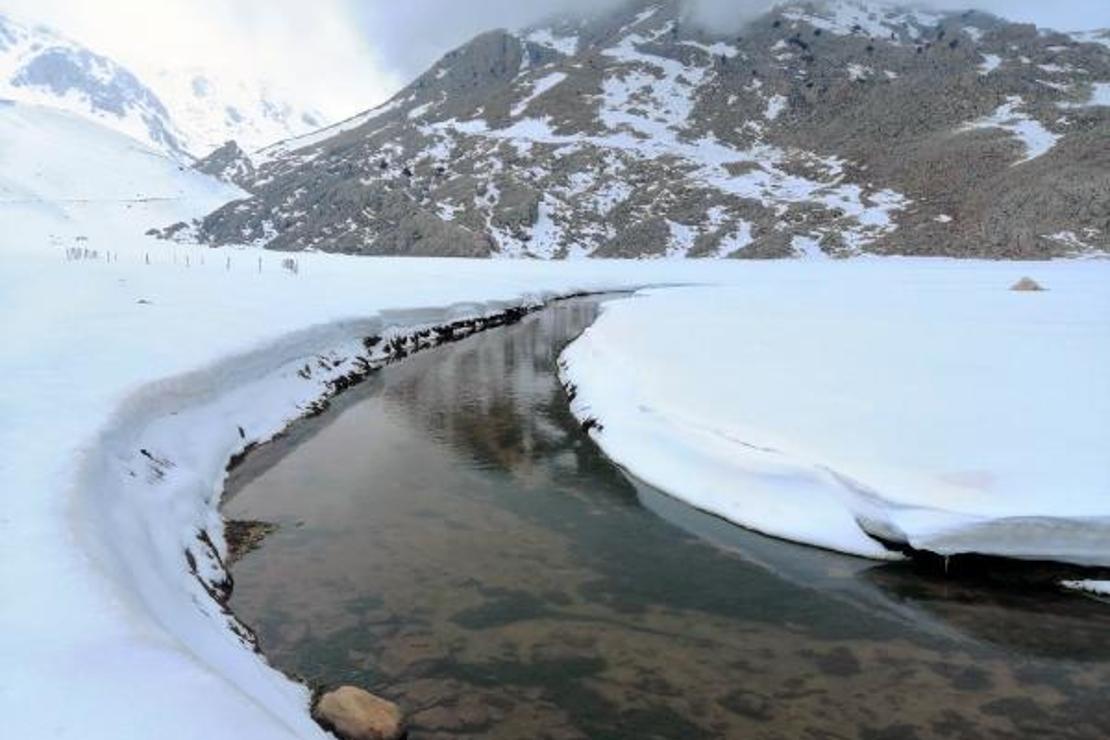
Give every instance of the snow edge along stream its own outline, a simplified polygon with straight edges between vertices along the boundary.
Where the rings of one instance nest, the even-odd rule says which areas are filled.
[[[650,367],[680,361],[676,353],[656,352],[654,348],[677,341],[619,321],[634,312],[620,301],[603,303],[598,319],[563,351],[559,359],[559,378],[569,398],[572,413],[606,456],[630,476],[705,513],[766,536],[876,561],[908,559],[947,571],[950,564],[966,574],[992,572],[989,563],[1006,563],[1005,570],[1026,562],[1031,574],[1037,564],[1058,572],[1051,585],[1059,590],[1063,579],[1090,581],[1104,579],[1110,568],[1105,551],[1098,546],[1106,538],[1107,517],[1083,518],[1042,514],[994,516],[981,512],[931,506],[929,502],[895,500],[821,461],[759,444],[683,409],[681,399],[665,399],[667,385],[653,382]],[[629,300],[652,301],[651,291],[636,293]],[[1076,543],[1071,549],[1060,544],[1062,535]],[[646,306],[635,315],[653,315]]]
[[[524,295],[519,300],[458,304],[444,308],[384,311],[371,318],[326,324],[296,332],[276,341],[193,372],[149,384],[133,393],[120,407],[83,454],[75,486],[83,495],[72,497],[76,529],[94,560],[115,584],[124,605],[148,615],[195,658],[255,704],[293,737],[329,737],[310,717],[310,690],[270,665],[260,651],[253,633],[227,607],[233,583],[225,565],[227,552],[220,506],[229,469],[253,449],[283,436],[296,422],[326,412],[329,401],[384,367],[414,353],[515,322],[555,302],[586,294],[573,291]]]

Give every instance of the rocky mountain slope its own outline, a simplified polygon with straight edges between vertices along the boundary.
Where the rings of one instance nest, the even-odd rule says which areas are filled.
[[[211,244],[253,242],[284,250],[314,249],[367,254],[563,257],[717,256],[722,257],[848,256],[864,253],[1034,258],[1110,251],[1110,39],[1097,33],[1070,35],[1012,23],[978,12],[936,14],[847,0],[782,5],[727,36],[687,21],[681,1],[631,2],[618,12],[588,21],[568,19],[520,32],[492,31],[455,50],[385,105],[331,128],[266,149],[237,182],[255,195],[207,216],[196,231]]]
[[[206,155],[232,138],[253,149],[318,127],[324,123],[319,114],[294,107],[269,93],[261,84],[225,80],[202,70],[159,71],[144,79],[114,61],[65,38],[47,28],[26,26],[0,14],[0,98],[61,109],[95,120],[100,124],[121,132],[181,161]]]

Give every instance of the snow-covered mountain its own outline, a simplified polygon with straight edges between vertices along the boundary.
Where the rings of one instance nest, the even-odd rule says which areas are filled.
[[[0,251],[7,255],[26,251],[41,253],[50,248],[69,247],[105,252],[119,250],[122,237],[131,243],[142,242],[144,232],[155,226],[197,217],[244,193],[233,187],[198,172],[116,130],[110,129],[82,115],[48,107],[7,101],[0,104],[0,225]]]
[[[186,158],[188,153],[187,137],[175,124],[169,112],[157,95],[131,72],[113,61],[61,36],[47,28],[24,26],[0,14],[0,98],[54,107],[87,117],[177,158]]]
[[[233,78],[200,68],[185,69],[163,69],[149,74],[150,83],[164,102],[173,120],[187,133],[189,150],[202,157],[229,141],[234,141],[247,151],[253,151],[278,141],[310,132],[327,124],[325,117],[317,111],[293,104],[261,82]]]
[[[563,257],[584,256],[848,256],[863,253],[1033,258],[1110,250],[1110,51],[1102,34],[1069,35],[1013,23],[979,12],[930,13],[859,0],[783,3],[735,33],[705,28],[689,20],[683,0],[633,0],[619,10],[591,21],[567,19],[520,31],[491,31],[450,53],[385,105],[327,129],[263,150],[253,180],[243,184],[255,197],[226,207],[203,221],[202,236],[216,244],[250,241],[285,250],[314,249],[371,254]]]
[[[157,70],[141,75],[44,27],[28,27],[0,14],[0,98],[59,108],[92,119],[181,160],[205,156],[231,139],[250,150],[321,127],[325,122],[320,113],[292,105],[260,82],[234,79],[201,69]]]

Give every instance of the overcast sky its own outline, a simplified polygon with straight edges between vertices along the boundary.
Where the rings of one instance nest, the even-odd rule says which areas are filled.
[[[558,11],[582,12],[617,3],[621,0],[415,0],[350,0],[350,4],[372,47],[379,53],[383,66],[400,77],[411,78],[430,66],[445,51],[464,42],[480,31],[498,27],[512,27],[530,24]],[[1110,27],[1110,0],[921,0],[913,4],[960,10],[974,7],[1006,17],[1064,30]],[[775,3],[770,0],[689,0],[700,15],[710,18],[714,27],[763,12]]]
[[[141,77],[161,67],[202,66],[227,75],[263,79],[298,103],[311,105],[335,120],[379,103],[450,49],[485,29],[526,25],[558,11],[584,12],[614,0],[267,0],[0,0],[0,10],[25,21],[41,22],[134,69]],[[1110,27],[1110,0],[930,0],[929,5],[957,9],[973,6],[1010,18],[1068,30]],[[689,0],[718,20],[770,6],[769,0]]]
[[[354,0],[0,0],[0,10],[24,22],[43,24],[127,66],[140,76],[151,80],[159,68],[200,66],[225,76],[264,80],[298,103],[307,104],[334,119],[351,115],[386,96],[398,83],[397,73],[370,52],[372,39],[353,10]]]

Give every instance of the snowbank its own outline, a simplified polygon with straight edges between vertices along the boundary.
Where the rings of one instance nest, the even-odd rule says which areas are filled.
[[[1104,441],[1110,437],[1110,263],[1096,262],[1027,265],[902,261],[835,263],[809,270],[794,264],[759,267],[742,286],[653,290],[607,305],[599,321],[564,353],[564,380],[576,387],[575,413],[601,422],[593,432],[606,453],[640,478],[707,511],[767,534],[867,557],[892,557],[870,534],[943,554],[972,551],[1023,558],[1044,558],[1093,565],[1110,565],[1110,474]],[[1029,270],[1052,290],[1042,294],[1009,292],[1015,278]]]

